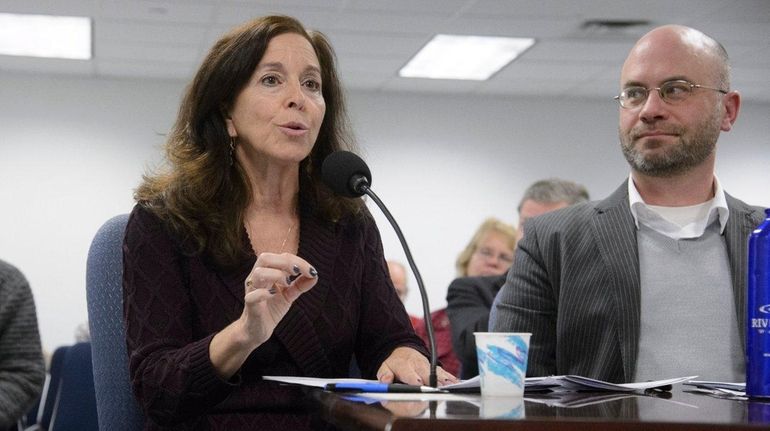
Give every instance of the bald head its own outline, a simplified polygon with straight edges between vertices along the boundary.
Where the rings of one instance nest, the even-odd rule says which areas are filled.
[[[697,177],[711,188],[716,155],[716,144],[721,132],[731,130],[740,108],[740,95],[729,88],[729,66],[725,50],[718,42],[698,30],[678,25],[668,25],[656,28],[644,35],[633,47],[623,65],[620,82],[622,89],[644,89],[634,94],[644,94],[631,106],[619,106],[619,138],[624,156],[631,166],[637,186],[642,177],[664,179]],[[690,89],[679,90],[669,85],[677,81],[685,81],[690,85]],[[687,199],[677,199],[678,206],[689,205]],[[671,100],[663,91],[676,93]]]
[[[630,64],[635,65],[639,62],[648,62],[651,66],[655,64],[662,66],[685,64],[691,64],[694,68],[708,75],[708,85],[713,85],[728,91],[730,87],[730,72],[729,59],[726,51],[721,44],[709,36],[695,29],[679,25],[665,25],[652,30],[640,38],[631,50],[624,64],[621,79],[626,76]]]

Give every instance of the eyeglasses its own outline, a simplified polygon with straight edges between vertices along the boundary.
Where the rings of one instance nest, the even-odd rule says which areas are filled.
[[[509,264],[513,262],[513,257],[511,254],[503,253],[495,253],[495,251],[489,248],[485,247],[480,247],[474,252],[487,259],[498,259],[504,263]]]
[[[621,107],[628,109],[636,108],[644,104],[648,97],[651,90],[656,90],[663,101],[670,104],[676,104],[685,100],[692,94],[695,89],[706,89],[716,91],[723,94],[727,94],[727,91],[717,88],[709,87],[697,84],[693,84],[684,80],[675,80],[665,82],[659,87],[650,89],[639,86],[634,86],[626,88],[617,96],[613,98],[620,103]]]

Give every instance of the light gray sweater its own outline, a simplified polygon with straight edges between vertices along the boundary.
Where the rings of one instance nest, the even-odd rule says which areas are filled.
[[[40,395],[45,378],[45,370],[33,297],[28,282],[19,270],[0,259],[0,429],[7,429],[23,416]]]

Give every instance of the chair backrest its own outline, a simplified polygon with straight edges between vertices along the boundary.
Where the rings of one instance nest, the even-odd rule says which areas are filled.
[[[128,215],[124,214],[112,218],[106,222],[95,235],[88,253],[86,287],[90,330],[92,347],[93,371],[99,424],[102,430],[121,431],[143,430],[145,418],[132,393],[129,377],[122,300],[122,244]]]
[[[92,369],[91,346],[90,342],[81,342],[70,347],[67,351],[61,370],[61,379],[56,396],[50,425],[46,429],[50,431],[99,431]]]
[[[39,408],[35,421],[31,422],[29,425],[35,424],[44,430],[48,429],[52,418],[56,397],[61,380],[61,375],[63,366],[67,352],[71,346],[61,346],[55,349],[51,359],[48,378],[45,384],[43,392],[41,396]]]

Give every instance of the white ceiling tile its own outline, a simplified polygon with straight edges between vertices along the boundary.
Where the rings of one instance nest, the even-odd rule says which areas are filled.
[[[721,8],[724,4],[723,0],[672,1],[668,0],[625,1],[611,0],[576,1],[552,0],[478,0],[474,8],[468,9],[467,14],[494,16],[525,17],[557,17],[574,19],[580,22],[587,19],[603,19],[632,20],[661,18],[672,19],[678,17],[689,17],[696,13],[708,13]],[[698,7],[694,8],[695,3]]]
[[[478,0],[473,7],[468,9],[465,13],[469,15],[484,16],[501,16],[518,18],[525,17],[573,17],[580,14],[583,9],[591,7],[589,2],[554,0]]]
[[[472,0],[442,0],[438,2],[434,0],[351,0],[346,3],[346,9],[356,11],[371,11],[378,12],[387,11],[391,12],[426,13],[448,17],[453,15],[460,11],[473,5],[476,2]]]
[[[299,19],[308,27],[325,32],[335,30],[344,30],[352,32],[366,32],[392,34],[432,34],[447,21],[444,17],[433,14],[421,13],[368,12],[352,11],[343,11],[341,12],[310,12],[293,15]]]
[[[95,12],[94,0],[73,0],[61,1],[39,0],[3,0],[0,4],[0,12],[39,14],[46,14],[72,16],[93,16]]]
[[[763,23],[744,22],[739,25],[734,23],[722,22],[712,22],[700,25],[696,23],[689,24],[716,39],[726,46],[742,44],[760,43],[766,46],[770,45],[770,25]]]
[[[766,0],[739,0],[741,1],[721,2],[721,6],[713,15],[715,21],[728,22],[737,22],[766,23],[770,23],[770,3]]]
[[[450,22],[444,23],[438,28],[439,32],[456,34],[519,37],[552,38],[557,38],[568,34],[577,28],[575,20],[535,19],[515,19],[500,17],[474,17],[462,16]]]
[[[135,0],[129,1],[107,0],[100,3],[100,15],[106,18],[126,20],[155,21],[170,23],[207,23],[211,22],[216,5],[214,2],[188,2]]]
[[[329,9],[341,9],[351,2],[348,0],[282,0],[278,1],[272,0],[228,0],[226,1],[220,1],[221,4],[226,5],[230,4],[239,5],[247,7],[258,6],[264,6],[271,7],[282,6],[312,8],[316,9],[320,8]]]
[[[198,47],[186,45],[160,44],[109,41],[105,41],[95,46],[95,57],[101,59],[106,59],[148,61],[167,61],[171,60],[179,62],[196,62],[199,57],[199,51]]]
[[[471,93],[481,84],[477,81],[440,80],[428,79],[421,79],[394,77],[387,82],[383,89],[402,92],[435,93]]]
[[[392,57],[397,56],[401,59],[408,59],[419,51],[431,38],[427,36],[387,35],[368,32],[354,32],[333,31],[325,33],[330,40],[333,46],[335,51],[339,57],[344,57],[351,54],[358,55],[366,55],[370,57]]]
[[[523,59],[520,61],[514,61],[492,77],[489,81],[504,81],[536,79],[547,79],[553,81],[567,81],[587,79],[605,70],[606,66],[599,64],[577,64],[569,62],[551,61],[528,61]]]
[[[522,55],[522,59],[550,61],[557,60],[562,62],[567,61],[573,61],[577,63],[593,63],[618,64],[623,62],[632,46],[634,42],[596,41],[568,40],[552,41],[547,39],[536,44]]]
[[[188,81],[192,79],[194,71],[187,62],[157,61],[137,61],[115,60],[97,60],[96,69],[100,75],[114,77],[132,77],[151,78],[170,79]]]
[[[317,5],[306,5],[297,6],[282,2],[278,4],[267,2],[255,3],[224,4],[218,7],[215,13],[214,22],[218,24],[224,24],[229,28],[255,18],[267,15],[273,15],[278,14],[291,16],[301,20],[307,27],[308,23],[304,19],[308,13],[326,13],[333,14],[335,9],[331,9],[327,7]]]
[[[388,77],[396,77],[398,70],[404,65],[399,58],[386,58],[374,56],[340,56],[338,59],[338,69],[347,73],[353,73],[363,75],[370,75]]]
[[[192,24],[140,23],[99,19],[94,26],[94,39],[97,44],[106,41],[114,41],[182,44],[187,45],[199,45],[203,43],[206,29],[204,26]]]

